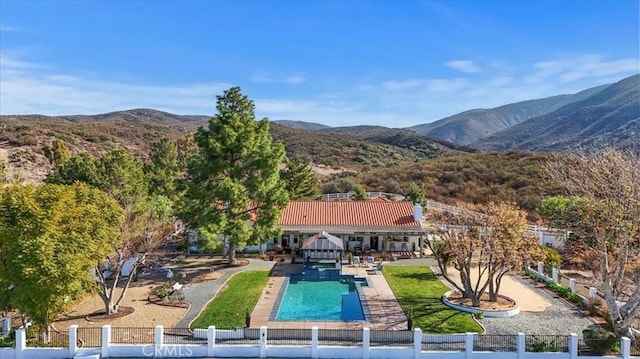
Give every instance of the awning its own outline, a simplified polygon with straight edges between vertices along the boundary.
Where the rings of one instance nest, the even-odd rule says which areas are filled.
[[[341,238],[334,236],[323,231],[323,232],[306,239],[303,244],[302,249],[305,250],[344,250],[343,242]]]

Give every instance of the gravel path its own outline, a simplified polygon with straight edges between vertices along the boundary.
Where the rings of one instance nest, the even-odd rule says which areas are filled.
[[[543,285],[523,276],[513,276],[513,278],[530,286],[537,288],[536,291],[548,301],[553,304],[542,312],[521,312],[516,316],[509,318],[485,318],[479,321],[486,329],[486,334],[511,334],[521,332],[527,334],[536,334],[540,335],[549,334],[565,335],[570,333],[574,333],[581,337],[583,330],[597,325],[579,310],[556,295],[544,289]]]
[[[532,288],[547,301],[552,305],[541,312],[530,312],[522,311],[516,316],[509,318],[485,318],[479,321],[486,328],[486,334],[513,334],[521,332],[527,334],[567,335],[570,333],[575,333],[582,337],[582,330],[595,325],[590,319],[579,310],[556,295],[544,289],[543,285],[523,276],[516,275],[511,278]],[[391,265],[429,265],[435,273],[439,273],[436,262],[433,258],[416,259],[401,260],[388,264]]]
[[[237,267],[220,269],[219,271],[224,273],[221,277],[215,280],[189,284],[184,287],[185,300],[192,305],[183,318],[178,321],[173,328],[188,328],[191,322],[196,319],[200,313],[213,298],[225,282],[234,274],[242,271],[257,270],[270,270],[276,262],[270,261],[265,261],[258,259],[248,259],[250,263],[246,266],[241,266]]]

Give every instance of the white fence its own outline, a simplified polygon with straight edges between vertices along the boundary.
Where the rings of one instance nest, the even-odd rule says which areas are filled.
[[[121,357],[134,358],[227,357],[270,358],[354,358],[371,359],[386,358],[390,359],[453,358],[465,359],[484,358],[509,359],[536,358],[563,359],[577,359],[579,354],[579,337],[575,334],[564,336],[552,336],[554,344],[563,339],[564,344],[555,347],[556,352],[535,352],[528,343],[537,338],[520,333],[516,335],[479,335],[474,333],[447,335],[423,334],[419,328],[409,331],[355,330],[301,329],[269,329],[265,327],[230,330],[217,330],[213,327],[197,330],[190,336],[177,340],[168,335],[173,329],[164,330],[162,326],[152,327],[153,335],[141,344],[123,344],[117,340],[111,327],[107,325],[101,328],[99,345],[94,348],[78,347],[79,329],[77,325],[69,327],[67,348],[28,348],[25,329],[16,329],[16,344],[14,348],[0,348],[0,359],[116,358]],[[631,358],[631,341],[622,337],[619,355],[608,358]],[[602,358],[602,356],[585,356],[581,353],[580,358]],[[193,344],[189,344],[190,338],[195,338]]]

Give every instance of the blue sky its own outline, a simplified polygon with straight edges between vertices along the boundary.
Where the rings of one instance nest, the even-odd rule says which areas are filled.
[[[242,1],[70,1],[0,0],[0,114],[94,114],[134,108],[152,108],[179,114],[214,115],[216,95],[236,84],[255,102],[257,117],[315,122],[336,126],[367,124],[391,127],[405,127],[429,122],[473,108],[488,108],[525,100],[573,92],[615,81],[640,72],[639,0],[576,1]]]

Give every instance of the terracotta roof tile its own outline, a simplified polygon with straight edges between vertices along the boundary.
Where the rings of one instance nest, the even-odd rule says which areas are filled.
[[[420,227],[420,223],[414,220],[413,215],[414,204],[408,201],[292,201],[283,211],[278,224],[284,226],[316,226],[320,225],[335,226],[385,226]]]

